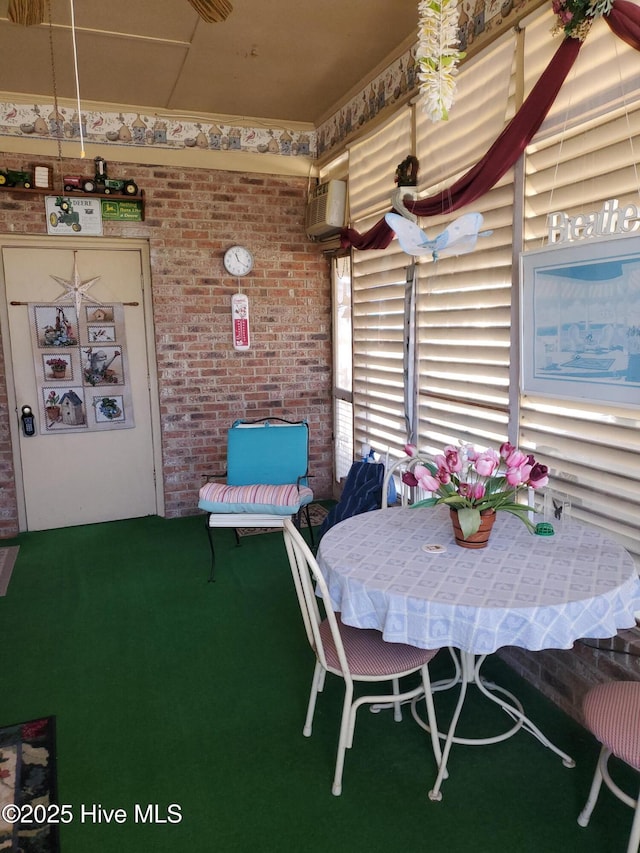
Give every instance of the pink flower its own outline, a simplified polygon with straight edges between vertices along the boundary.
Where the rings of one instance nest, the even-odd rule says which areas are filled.
[[[500,447],[499,451],[501,458],[505,459],[517,448],[508,442],[504,442]]]
[[[450,473],[446,467],[443,467],[438,469],[436,476],[438,480],[439,480],[441,484],[446,485],[450,483],[452,478]]]
[[[456,473],[462,471],[462,461],[458,450],[452,446],[448,446],[444,448],[445,466],[450,473]]]
[[[487,477],[492,476],[498,467],[500,460],[497,454],[492,450],[487,450],[476,457],[475,462],[475,469],[480,476]]]
[[[526,463],[528,459],[528,456],[518,449],[514,448],[510,454],[504,458],[508,468],[513,468],[520,467]]]
[[[421,465],[416,465],[414,469],[414,474],[420,487],[429,492],[436,492],[442,484],[438,479],[436,479],[426,467]]]
[[[410,487],[415,487],[419,485],[418,481],[414,475],[411,471],[407,471],[403,473],[401,478],[403,483]]]
[[[548,467],[540,463],[535,463],[532,468],[529,477],[529,486],[533,489],[537,489],[542,488],[547,485],[549,481],[548,472]]]
[[[407,443],[404,447],[404,451],[406,455],[411,457],[415,457],[417,453],[417,447],[413,444]]]
[[[486,491],[484,483],[477,482],[471,485],[471,497],[476,500],[482,499],[485,495]]]

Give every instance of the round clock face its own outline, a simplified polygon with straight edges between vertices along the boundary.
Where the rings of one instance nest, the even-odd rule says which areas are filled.
[[[242,276],[246,275],[252,270],[254,261],[252,253],[245,247],[237,245],[231,247],[225,252],[223,261],[225,268],[229,274],[236,276]]]

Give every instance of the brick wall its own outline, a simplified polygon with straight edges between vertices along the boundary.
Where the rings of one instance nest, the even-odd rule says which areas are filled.
[[[133,177],[146,194],[146,221],[139,223],[104,223],[104,236],[149,239],[163,446],[163,475],[166,516],[173,517],[195,513],[202,473],[225,469],[225,430],[236,417],[280,416],[289,419],[307,418],[310,425],[312,486],[317,497],[330,497],[332,488],[330,291],[328,262],[304,234],[304,211],[308,182],[302,178],[181,168],[124,165],[109,160],[109,174],[114,177]],[[255,254],[255,269],[242,286],[250,299],[252,346],[248,352],[236,352],[231,345],[230,300],[238,285],[223,272],[222,253],[233,243],[247,244]],[[17,534],[17,519],[4,368],[0,359],[0,538]],[[0,233],[47,234],[42,196],[22,194],[0,193]],[[40,158],[0,154],[0,167],[27,168]],[[91,175],[92,161],[70,160],[63,163],[64,173]]]
[[[505,648],[498,652],[499,656],[526,680],[537,686],[539,690],[578,722],[582,722],[582,701],[587,691],[596,684],[616,680],[629,680],[640,681],[640,629],[621,630],[613,639],[576,641],[572,649],[562,650],[528,651],[523,649]]]

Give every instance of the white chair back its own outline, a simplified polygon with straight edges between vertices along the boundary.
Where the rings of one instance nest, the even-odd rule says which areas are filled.
[[[331,606],[328,588],[325,580],[309,547],[300,533],[290,519],[285,519],[283,532],[297,596],[308,640],[318,659],[325,670],[334,669],[328,664],[320,627],[323,619],[319,606],[318,592],[322,599],[326,617],[341,667],[341,674],[349,681],[351,677],[348,664],[335,614]]]
[[[352,746],[357,709],[364,704],[376,705],[385,703],[394,709],[394,720],[402,720],[401,703],[425,696],[432,746],[436,763],[440,763],[441,753],[429,674],[428,665],[437,652],[394,643],[386,643],[378,630],[351,627],[343,624],[332,608],[327,584],[309,547],[291,520],[287,518],[283,524],[283,534],[298,600],[309,642],[315,654],[316,661],[303,733],[307,737],[311,735],[317,694],[322,693],[326,672],[332,673],[344,679],[345,689],[332,793],[337,796],[341,793],[345,751]],[[392,692],[354,696],[354,681],[372,683],[391,682]],[[406,675],[421,672],[421,683],[404,691],[400,691],[400,679]],[[320,615],[319,597],[324,601],[325,618]]]
[[[405,507],[417,501],[430,497],[431,493],[426,491],[419,487],[410,486],[403,482],[402,475],[406,472],[412,472],[414,467],[418,464],[422,464],[423,461],[410,456],[404,456],[386,466],[382,492],[383,496],[388,495],[390,481],[392,477],[396,477],[396,490],[398,497],[398,502],[400,506]],[[382,499],[381,509],[387,508],[388,502]]]

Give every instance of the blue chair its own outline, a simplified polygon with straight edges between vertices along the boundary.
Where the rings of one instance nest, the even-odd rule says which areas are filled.
[[[312,547],[314,543],[308,506],[313,501],[313,492],[308,484],[309,429],[306,421],[292,422],[279,418],[266,418],[254,421],[236,420],[227,433],[227,470],[225,483],[207,481],[200,489],[198,507],[206,512],[206,526],[211,552],[211,564],[210,581],[214,580],[215,553],[212,530],[217,527],[233,528],[236,533],[236,542],[241,543],[237,531],[238,527],[271,528],[283,528],[285,518],[295,517],[299,527],[301,513],[305,511]]]

